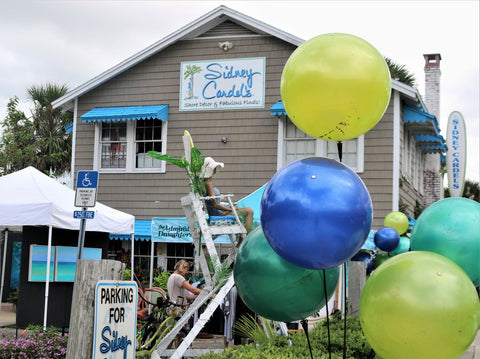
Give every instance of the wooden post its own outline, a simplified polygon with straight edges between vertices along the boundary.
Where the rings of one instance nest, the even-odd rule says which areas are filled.
[[[77,261],[69,329],[69,336],[67,350],[66,359],[73,359],[77,358],[88,359],[92,359],[93,345],[94,314],[95,294],[96,283],[100,280],[123,280],[123,275],[125,268],[125,264],[114,260],[87,260],[83,259]]]
[[[365,262],[351,261],[349,262],[348,283],[348,315],[357,316],[359,315],[360,300],[362,292],[366,282],[366,271],[367,263]]]

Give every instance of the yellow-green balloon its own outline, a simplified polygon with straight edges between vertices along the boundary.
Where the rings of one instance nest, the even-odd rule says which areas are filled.
[[[405,233],[408,229],[409,225],[409,221],[407,216],[403,213],[398,211],[391,211],[384,219],[384,226],[389,227],[396,229],[399,234],[401,235]]]
[[[304,132],[314,137],[326,140],[340,141],[355,138],[365,133],[375,126],[384,113],[389,103],[391,88],[391,81],[388,67],[382,56],[370,43],[353,35],[341,33],[331,33],[315,37],[305,42],[292,53],[283,70],[281,81],[281,96],[286,112],[295,125]]]
[[[385,359],[448,359],[459,358],[470,346],[478,331],[480,320],[480,304],[476,290],[469,278],[459,266],[447,258],[435,253],[418,251],[400,254],[390,259],[374,271],[366,282],[360,301],[360,319],[362,328],[367,340],[378,355]]]

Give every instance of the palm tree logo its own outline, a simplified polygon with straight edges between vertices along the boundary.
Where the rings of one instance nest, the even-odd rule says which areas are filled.
[[[190,99],[194,97],[193,89],[194,81],[194,75],[202,71],[201,67],[194,65],[187,65],[186,70],[184,73],[184,80],[188,78],[189,76],[189,79],[187,87],[188,91],[186,99]]]

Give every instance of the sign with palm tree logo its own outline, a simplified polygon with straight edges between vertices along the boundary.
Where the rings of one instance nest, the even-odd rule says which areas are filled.
[[[265,70],[265,58],[247,58],[243,59],[233,59],[187,62],[181,62],[180,101],[179,107],[181,111],[216,110],[252,108],[264,108]]]

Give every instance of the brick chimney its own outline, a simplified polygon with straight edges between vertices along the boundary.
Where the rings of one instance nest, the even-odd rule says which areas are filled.
[[[441,74],[440,67],[441,55],[437,53],[432,54],[424,54],[425,64],[424,70],[425,74],[425,104],[429,113],[437,117],[438,124],[440,121],[440,78]],[[443,179],[440,173],[440,168],[441,162],[439,153],[427,153],[425,157],[424,178],[424,208],[443,198]]]
[[[425,62],[424,73],[425,71],[425,103],[428,109],[429,113],[437,117],[437,121],[439,119],[440,111],[440,79],[441,73],[440,68],[441,54],[424,54]]]

